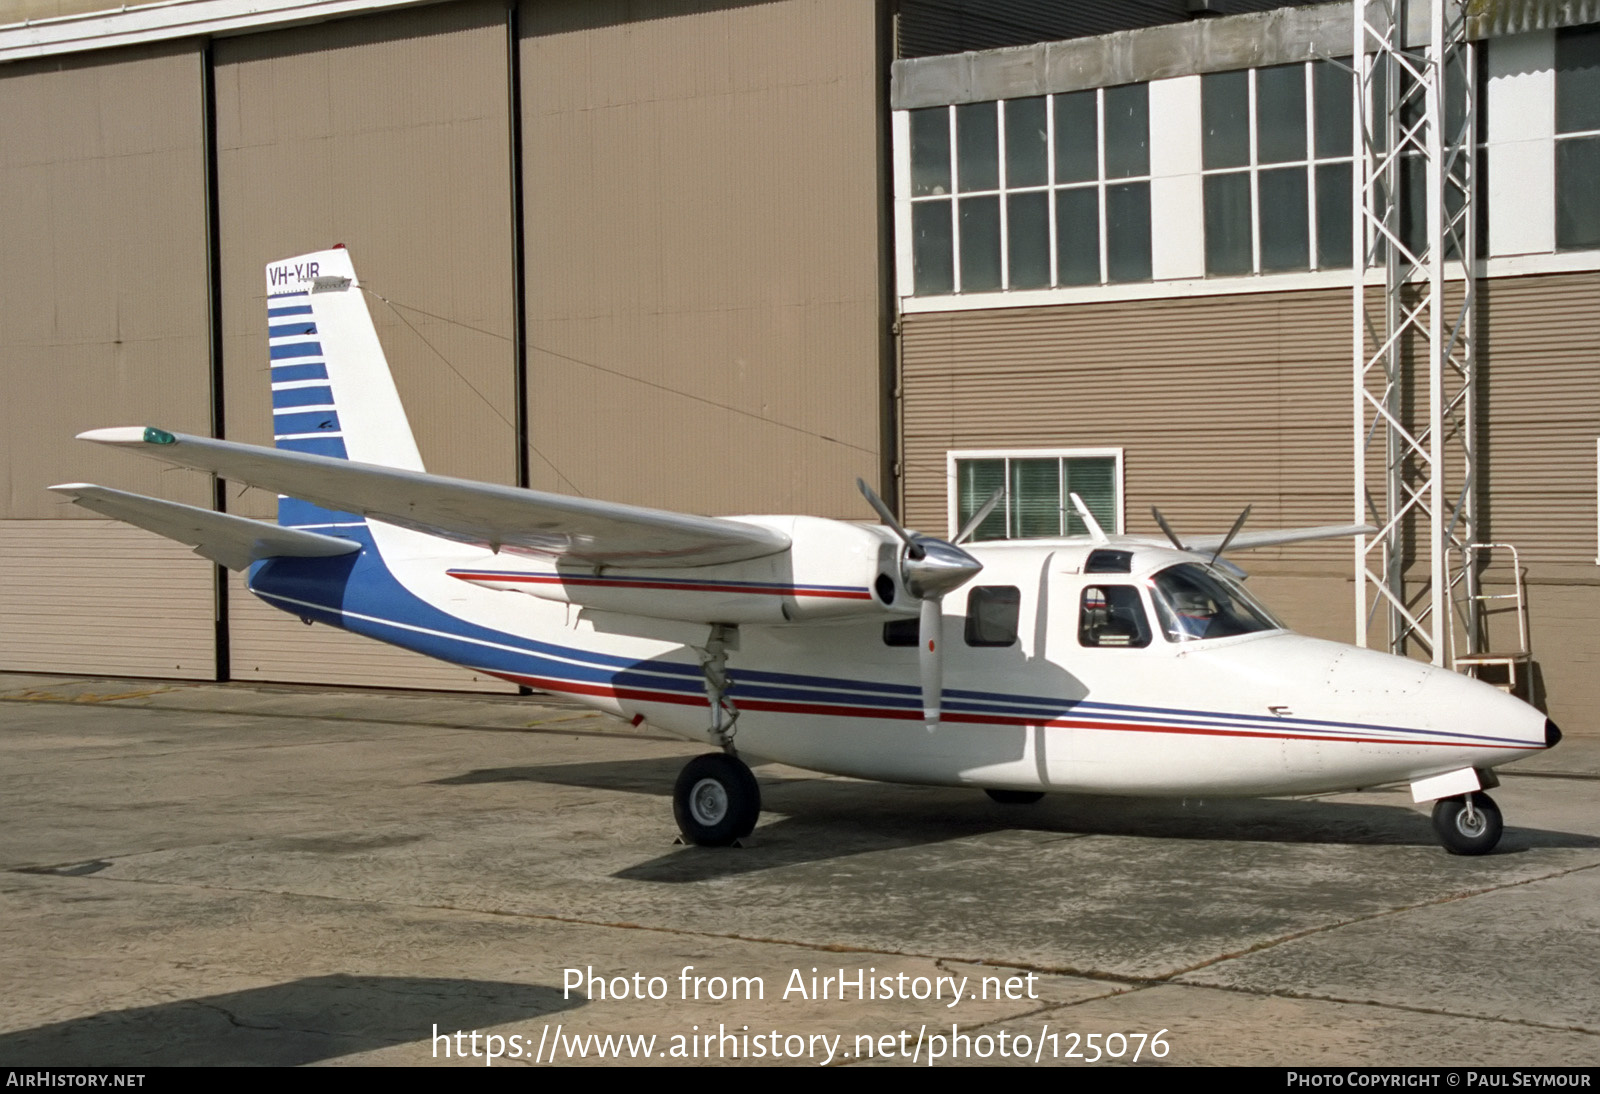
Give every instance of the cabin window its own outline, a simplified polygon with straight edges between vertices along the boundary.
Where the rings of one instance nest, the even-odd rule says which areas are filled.
[[[1131,572],[1133,553],[1129,551],[1102,548],[1091,551],[1084,567],[1084,572],[1091,574],[1106,574],[1113,573],[1126,574]]]
[[[1153,598],[1167,640],[1174,642],[1194,641],[1281,629],[1282,625],[1257,603],[1236,583],[1224,575],[1199,564],[1188,563],[1171,567],[1157,574],[1152,584]]]
[[[970,647],[1009,647],[1017,641],[1020,609],[1020,590],[1013,586],[979,586],[969,592],[965,630],[965,641]]]
[[[1079,632],[1080,644],[1087,647],[1119,647],[1142,648],[1150,645],[1151,635],[1145,610],[1138,589],[1132,586],[1108,586],[1087,586],[1082,593]]]

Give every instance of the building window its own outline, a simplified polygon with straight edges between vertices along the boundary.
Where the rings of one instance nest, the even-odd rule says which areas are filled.
[[[1151,275],[1149,112],[1147,85],[1141,84],[1030,98],[921,109],[909,111],[913,290],[916,295],[1005,291],[1148,280]]]
[[[1460,258],[1467,230],[1477,231],[1479,240],[1488,240],[1486,70],[1481,65],[1474,79],[1477,122],[1475,142],[1477,178],[1475,182],[1476,222],[1470,226],[1461,220],[1461,211],[1468,182],[1465,159],[1447,163],[1443,197],[1443,238],[1445,259]],[[1399,240],[1406,250],[1419,259],[1427,249],[1427,164],[1421,149],[1412,144],[1401,143],[1398,166],[1398,191],[1396,195]],[[1388,98],[1385,70],[1375,72],[1369,110],[1377,149],[1382,152],[1404,132],[1419,131],[1425,115],[1425,88],[1402,69],[1394,97],[1396,105],[1395,131],[1392,135],[1382,113]],[[1468,122],[1468,91],[1465,68],[1466,55],[1457,50],[1445,70],[1444,142],[1451,145],[1464,139],[1462,129]],[[1369,257],[1371,266],[1382,266],[1385,247],[1380,239]]]
[[[1559,250],[1600,247],[1600,113],[1600,27],[1590,26],[1556,32],[1556,136],[1555,141],[1556,245]]]
[[[1315,62],[1203,75],[1202,79],[1202,162],[1206,272],[1211,276],[1343,268],[1351,266],[1351,77],[1347,62]]]
[[[1122,449],[1077,449],[1073,450],[952,452],[949,459],[952,535],[1003,485],[1006,489],[1006,499],[983,522],[971,538],[976,541],[1087,535],[1088,529],[1069,498],[1076,492],[1106,534],[1120,534],[1122,527]]]

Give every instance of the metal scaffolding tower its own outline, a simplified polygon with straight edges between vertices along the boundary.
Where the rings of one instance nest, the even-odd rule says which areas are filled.
[[[1353,248],[1354,473],[1356,519],[1380,529],[1355,541],[1356,642],[1424,656],[1443,665],[1454,641],[1453,616],[1470,652],[1481,646],[1474,568],[1453,560],[1478,536],[1475,496],[1474,302],[1477,91],[1474,45],[1467,37],[1467,0],[1354,0],[1354,93]],[[1450,607],[1458,585],[1460,609]]]

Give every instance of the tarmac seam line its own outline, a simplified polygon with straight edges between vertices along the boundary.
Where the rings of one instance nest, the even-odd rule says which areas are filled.
[[[1490,1016],[1430,1007],[1371,999],[1359,999],[1294,991],[1287,989],[1259,989],[1233,985],[1196,983],[1184,981],[1172,981],[1173,986],[1209,989],[1250,996],[1280,998],[1395,1010],[1422,1015],[1508,1024],[1546,1031],[1574,1033],[1600,1037],[1600,1028],[1539,1022],[1526,1019]]]
[[[90,883],[116,883],[190,889],[196,891],[286,897],[339,904],[354,904],[388,908],[455,913],[622,930],[633,930],[691,938],[712,939],[785,946],[823,953],[873,954],[1011,970],[1019,970],[1129,986],[1129,990],[1167,983],[1163,977],[1141,977],[1067,967],[953,954],[938,954],[865,945],[814,942],[796,939],[643,924],[625,921],[608,921],[556,914],[466,907],[450,904],[413,903],[369,898],[345,897],[283,889],[204,884],[188,879],[179,880],[59,873],[43,867],[9,871]]]
[[[1240,950],[1219,955],[1150,979],[1177,983],[1177,978],[1230,961],[1236,960],[1312,936],[1392,916],[1442,905],[1566,876],[1600,867],[1600,863],[1589,863],[1549,873],[1465,892],[1457,892],[1407,905],[1386,909],[1366,915],[1315,926],[1259,942]]]

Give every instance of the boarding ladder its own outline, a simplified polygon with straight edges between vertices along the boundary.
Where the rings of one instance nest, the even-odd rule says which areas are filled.
[[[1531,657],[1524,573],[1516,547],[1503,543],[1472,543],[1461,548],[1462,562],[1458,580],[1464,580],[1468,651],[1457,652],[1456,628],[1450,628],[1452,667],[1457,671],[1492,684],[1509,693],[1527,699]],[[1495,551],[1510,552],[1512,572],[1510,592],[1486,592],[1484,578],[1494,564]],[[1492,618],[1512,611],[1516,613],[1517,641],[1515,648],[1495,647],[1482,639],[1493,633]],[[1487,645],[1488,651],[1478,648]]]

